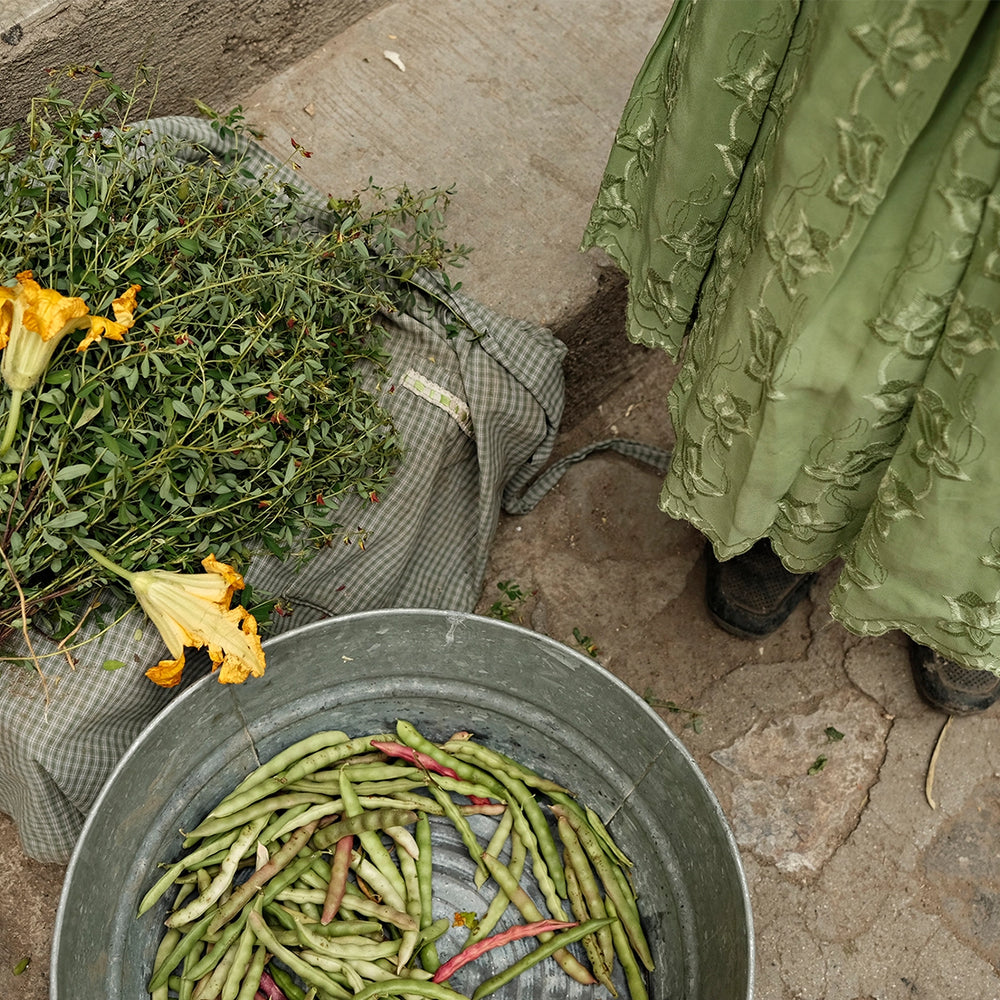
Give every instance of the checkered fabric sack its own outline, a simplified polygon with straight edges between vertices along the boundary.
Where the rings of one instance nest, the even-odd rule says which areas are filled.
[[[269,634],[344,613],[387,607],[420,607],[472,611],[480,594],[489,549],[502,509],[522,509],[525,492],[549,458],[562,414],[564,345],[544,329],[501,316],[442,284],[432,273],[417,276],[427,294],[406,313],[385,317],[388,371],[362,371],[364,385],[390,414],[403,445],[403,457],[390,486],[375,504],[355,496],[331,513],[340,526],[365,533],[364,547],[347,543],[322,550],[302,567],[265,555],[251,561],[244,574],[249,586],[278,598],[284,614],[273,620]],[[131,611],[111,629],[76,650],[75,665],[39,635],[32,640],[42,673],[0,660],[0,810],[14,818],[25,853],[42,862],[66,862],[89,809],[116,762],[154,716],[208,668],[207,657],[189,656],[180,688],[159,689],[143,673],[167,654],[158,634],[141,612]],[[230,153],[216,132],[198,119],[168,118],[142,123],[151,133],[185,140],[191,158]],[[324,229],[324,198],[306,188],[301,199],[303,228]],[[261,148],[247,144],[245,164],[285,170]],[[301,179],[289,171],[288,184],[302,191]],[[450,337],[456,323],[470,330]],[[125,663],[124,669],[104,669],[112,662]],[[155,144],[147,144],[147,155],[155,155]]]

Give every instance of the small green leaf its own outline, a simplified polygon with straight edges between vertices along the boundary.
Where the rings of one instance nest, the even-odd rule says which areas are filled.
[[[108,659],[103,662],[102,667],[105,670],[112,671],[120,669],[126,666],[126,664],[120,660]]]
[[[844,738],[844,733],[840,732],[834,726],[830,726],[825,729],[825,734],[829,742],[838,742]]]
[[[808,770],[808,775],[815,775],[821,772],[827,763],[827,757],[823,755],[819,755]]]
[[[69,510],[57,515],[47,522],[46,527],[50,532],[74,526],[82,523],[87,520],[88,515],[85,510]]]
[[[77,229],[84,229],[97,219],[99,208],[98,204],[93,204],[78,216],[76,220]]]
[[[88,408],[82,413],[80,417],[73,426],[73,430],[78,430],[96,417],[102,410],[102,405],[97,405]]]
[[[59,469],[55,474],[54,479],[61,482],[79,478],[85,475],[91,470],[91,466],[87,464],[75,464]]]

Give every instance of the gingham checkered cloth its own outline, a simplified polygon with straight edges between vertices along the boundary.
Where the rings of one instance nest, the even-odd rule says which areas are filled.
[[[253,560],[244,575],[253,588],[277,595],[292,614],[273,621],[272,634],[325,617],[388,606],[473,610],[481,590],[488,552],[502,508],[527,509],[526,491],[549,457],[562,413],[564,345],[542,328],[503,317],[442,285],[431,273],[419,277],[432,296],[405,314],[385,317],[390,373],[364,372],[366,386],[390,413],[404,445],[404,459],[378,504],[351,498],[335,511],[338,524],[367,531],[365,546],[339,545],[322,551],[301,569],[268,556]],[[159,689],[143,673],[166,654],[159,636],[141,613],[132,611],[114,627],[78,649],[75,667],[50,643],[36,635],[32,644],[43,668],[45,687],[32,667],[7,662],[0,666],[0,809],[15,820],[25,853],[41,861],[67,861],[87,812],[114,765],[158,711],[207,669],[205,658],[189,657],[182,688]],[[143,122],[152,134],[184,139],[190,157],[223,156],[232,150],[207,123],[187,117]],[[300,192],[303,225],[325,228],[324,199],[262,149],[248,143],[244,162],[256,170],[272,169]],[[449,337],[445,328],[458,319],[475,333]],[[125,668],[104,669],[107,661],[124,662]],[[155,142],[149,142],[145,154],[155,157]]]

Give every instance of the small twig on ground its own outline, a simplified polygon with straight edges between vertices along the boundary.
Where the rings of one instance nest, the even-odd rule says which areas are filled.
[[[937,809],[937,804],[933,797],[933,785],[936,765],[940,750],[946,733],[954,716],[949,715],[940,732],[934,747],[929,763],[925,781],[925,795],[929,806],[933,809]]]

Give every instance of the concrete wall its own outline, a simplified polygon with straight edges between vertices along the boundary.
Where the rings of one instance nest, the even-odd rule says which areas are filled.
[[[385,0],[97,0],[0,0],[0,125],[22,118],[32,97],[44,92],[47,82],[46,69],[97,63],[127,83],[141,63],[159,73],[156,113],[192,113],[194,97],[224,111],[269,75],[278,72],[367,14],[385,5]]]

